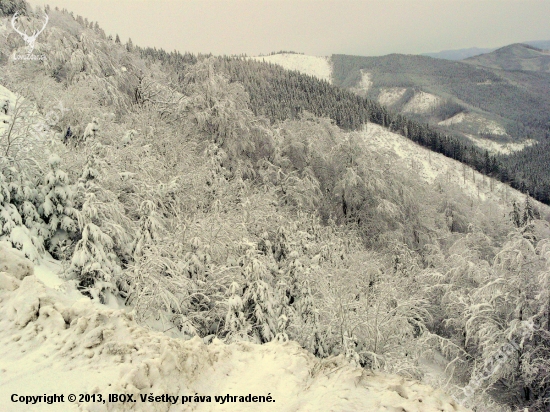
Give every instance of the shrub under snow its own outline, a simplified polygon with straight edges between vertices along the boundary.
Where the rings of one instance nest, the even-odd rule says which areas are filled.
[[[11,395],[78,393],[99,394],[118,393],[133,394],[138,401],[130,404],[111,403],[54,404],[55,410],[119,411],[123,410],[174,411],[189,407],[195,410],[254,411],[264,410],[275,411],[349,410],[364,411],[384,410],[431,411],[467,411],[448,396],[425,385],[400,377],[370,372],[352,366],[341,356],[319,360],[293,342],[273,342],[263,345],[241,342],[227,345],[216,339],[208,346],[196,337],[187,341],[170,338],[160,333],[149,331],[137,325],[130,314],[123,310],[113,310],[69,290],[64,292],[50,289],[33,276],[26,276],[20,283],[10,274],[1,274],[16,280],[9,288],[0,280],[0,399],[9,399]],[[276,403],[217,402],[215,397],[228,395],[237,396],[255,395],[272,396]],[[151,394],[179,396],[177,404],[141,402],[139,395]],[[14,262],[14,275],[22,277],[18,264],[20,257],[18,253],[4,248],[1,255],[5,261]],[[204,397],[202,402],[190,401],[182,404],[182,396],[194,397],[195,393]],[[29,410],[25,404],[10,404],[10,410]]]

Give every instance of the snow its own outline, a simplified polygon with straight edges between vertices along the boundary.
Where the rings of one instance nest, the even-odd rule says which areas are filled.
[[[372,78],[372,74],[364,71],[362,68],[360,71],[361,75],[361,79],[357,87],[351,88],[351,92],[352,91],[357,94],[362,96],[366,96],[370,88],[372,87],[373,83]]]
[[[428,184],[435,184],[437,179],[458,187],[470,198],[483,201],[492,200],[498,203],[504,211],[508,212],[512,201],[522,203],[525,198],[524,194],[496,180],[483,175],[462,163],[429,150],[400,135],[391,132],[387,129],[375,124],[369,123],[362,133],[363,138],[369,143],[368,147],[378,153],[386,155],[393,161],[400,162],[419,176]],[[550,214],[550,207],[532,199],[530,200],[537,205],[543,216]]]
[[[35,266],[34,270],[34,274],[38,280],[39,280],[47,286],[53,289],[59,289],[64,281],[60,278],[59,274],[63,269],[59,262],[55,260],[49,256],[48,256],[41,260],[39,265]]]
[[[501,136],[507,136],[506,130],[499,124],[495,121],[487,119],[480,115],[473,113],[460,112],[454,116],[437,123],[442,126],[452,126],[452,125],[466,122],[472,124],[478,128],[477,134],[489,134]],[[526,147],[536,144],[536,140],[528,139],[518,142],[514,142],[502,143],[487,139],[474,136],[474,135],[465,133],[465,136],[479,147],[487,150],[491,153],[502,154],[510,154],[514,152],[523,150]]]
[[[403,113],[427,113],[433,108],[440,102],[440,98],[432,94],[421,91],[416,93],[411,100],[407,103],[403,109]]]
[[[484,133],[496,135],[500,135],[504,136],[507,135],[506,130],[500,125],[497,122],[493,121],[487,120],[485,124],[480,131],[480,133]]]
[[[507,143],[501,143],[486,139],[476,137],[470,134],[464,134],[479,147],[487,150],[492,153],[505,154],[510,154],[514,152],[522,150],[537,143],[534,139],[527,139],[521,142],[517,143],[513,142]]]
[[[445,126],[451,126],[451,125],[464,122],[467,116],[465,112],[461,112],[449,118],[439,122],[438,125]]]
[[[288,70],[295,70],[314,77],[331,82],[332,68],[329,57],[322,57],[299,54],[287,53],[283,53],[267,56],[261,56],[249,57],[252,59],[259,61],[263,61],[279,65]]]
[[[0,272],[7,272],[16,279],[21,280],[28,276],[31,276],[34,272],[34,268],[32,262],[25,258],[24,253],[13,248],[11,244],[6,241],[0,241]]]
[[[9,110],[13,110],[17,97],[16,95],[6,88],[0,84],[0,110],[3,104],[7,99],[9,102],[9,108],[7,116],[1,109],[0,112],[0,134],[4,132],[11,120],[11,116]]]
[[[506,129],[497,122],[493,120],[490,120],[478,114],[474,113],[469,113],[461,112],[449,118],[439,122],[438,124],[442,126],[451,126],[455,124],[464,123],[468,123],[472,125],[478,129],[476,134],[490,134],[502,136],[507,136]]]
[[[44,268],[20,281],[5,273],[0,276],[0,397],[3,411],[180,411],[185,410],[208,411],[322,411],[334,410],[375,411],[393,410],[422,411],[466,411],[447,395],[428,386],[396,376],[370,372],[352,366],[341,357],[319,360],[293,342],[274,342],[264,345],[240,342],[227,345],[217,339],[207,346],[200,338],[183,341],[138,326],[126,310],[108,308],[79,295],[69,283],[56,290],[46,285],[41,279],[48,279],[52,284],[55,262],[49,262]],[[133,394],[138,402],[132,404],[68,402],[68,394],[100,394],[106,400],[109,393]],[[44,403],[29,404],[9,402],[13,393],[22,396],[63,394],[66,402],[48,405]],[[272,396],[276,403],[228,402],[216,401],[215,396],[238,395]],[[142,402],[139,396],[149,394],[179,396],[174,404],[163,402]],[[210,402],[189,400],[182,404],[182,395],[192,398],[195,394],[212,397]],[[6,288],[2,277],[14,279],[11,286]]]
[[[30,102],[21,96],[16,94],[0,84],[0,136],[7,130],[12,120],[15,106],[19,106],[19,122],[15,122],[20,126],[15,126],[16,133],[21,133],[21,120],[25,119],[30,120],[30,128],[27,128],[25,145],[28,148],[32,147],[31,142],[46,141],[49,135],[53,133],[47,119],[37,110],[36,105]],[[2,108],[6,100],[9,101],[8,111],[6,115]]]
[[[399,100],[403,96],[406,91],[406,88],[401,88],[395,87],[397,88],[392,88],[382,89],[379,95],[378,99],[379,103],[386,106],[390,106]]]

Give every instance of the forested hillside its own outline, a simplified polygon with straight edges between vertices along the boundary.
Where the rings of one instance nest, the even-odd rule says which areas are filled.
[[[543,170],[537,175],[543,179],[530,179],[521,162],[514,166],[505,157],[490,153],[485,149],[481,149],[453,134],[452,130],[438,131],[438,126],[431,126],[414,119],[414,114],[408,113],[404,116],[391,110],[368,98],[362,97],[348,90],[333,86],[325,81],[293,71],[285,70],[278,65],[235,57],[221,57],[215,59],[215,66],[227,75],[230,81],[238,82],[244,86],[249,98],[249,107],[256,115],[265,116],[273,122],[300,118],[304,111],[333,119],[338,126],[346,130],[361,130],[366,123],[371,122],[384,126],[434,151],[462,162],[487,175],[498,179],[525,193],[529,192],[537,199],[548,204],[550,200],[550,176]],[[206,57],[163,52],[153,49],[141,50],[142,56],[161,60],[180,77],[191,63]],[[444,118],[461,113],[462,107],[449,101],[435,109],[432,114],[438,113],[438,118]],[[396,78],[392,64],[388,63],[388,78]],[[453,77],[445,72],[446,65],[439,68],[441,76]],[[462,74],[454,81],[457,87],[465,80]],[[468,81],[472,81],[472,73],[466,72],[469,76]],[[469,70],[476,70],[467,65],[463,65]],[[543,114],[533,115],[541,119]],[[488,94],[484,99],[491,99]],[[408,58],[414,56],[402,56]]]
[[[345,90],[278,67],[244,59],[189,55],[142,48],[105,33],[97,24],[65,11],[47,9],[49,23],[34,51],[47,57],[41,61],[2,59],[2,84],[11,95],[0,143],[0,240],[8,242],[39,267],[52,256],[58,263],[67,294],[80,293],[90,299],[52,304],[58,295],[43,289],[31,275],[29,281],[2,274],[0,285],[0,315],[8,348],[42,344],[44,327],[52,333],[46,347],[70,365],[87,357],[86,364],[111,365],[143,359],[142,367],[133,366],[117,388],[143,394],[157,390],[162,374],[173,376],[161,388],[188,390],[186,377],[207,386],[198,365],[212,364],[201,358],[205,344],[217,363],[222,351],[228,356],[270,356],[267,349],[254,346],[267,343],[284,358],[303,357],[305,366],[295,370],[293,382],[307,382],[297,398],[304,403],[313,378],[324,379],[346,367],[342,388],[366,388],[366,375],[384,372],[410,379],[425,380],[454,396],[420,406],[419,410],[461,410],[465,406],[504,412],[525,407],[535,411],[547,410],[550,398],[550,294],[548,208],[521,194],[482,197],[475,187],[493,191],[493,182],[464,166],[436,161],[454,170],[423,179],[415,162],[392,145],[385,148],[371,143],[379,131],[391,142],[402,138],[392,130],[446,155],[466,161],[489,174],[502,174],[496,158]],[[132,322],[172,335],[176,341],[158,337],[147,347],[113,345],[115,336],[130,336],[142,346],[152,339]],[[417,393],[391,383],[384,389],[391,390],[395,408],[421,400]],[[26,47],[21,38],[0,37],[0,50],[5,57]],[[116,322],[107,321],[103,306],[120,306],[132,314],[116,313]],[[0,370],[15,374],[9,355],[0,357]],[[30,13],[29,25],[37,23],[44,13]],[[362,130],[365,120],[385,127]],[[452,180],[458,176],[474,185],[459,186]],[[233,346],[221,351],[218,340]],[[0,381],[0,394],[11,388]],[[343,403],[340,392],[329,398]],[[362,391],[362,404],[367,406],[368,396]],[[287,348],[299,348],[293,357]]]
[[[501,160],[511,172],[510,176],[513,176],[513,186],[524,192],[529,191],[536,198],[548,204],[550,203],[549,164],[550,166],[550,142],[546,140],[536,145],[524,149],[509,156],[503,157]]]
[[[450,50],[444,50],[439,52],[423,53],[421,55],[430,57],[443,59],[450,60],[460,60],[490,52],[496,49],[492,48],[483,48],[473,47],[471,48],[460,49]]]
[[[367,96],[376,97],[383,89],[392,88],[418,89],[438,97],[440,101],[425,113],[417,112],[410,113],[434,125],[460,112],[474,112],[500,124],[511,138],[522,140],[528,137],[543,140],[549,127],[547,114],[550,107],[550,75],[546,73],[524,72],[506,72],[459,62],[455,62],[421,56],[395,54],[381,57],[367,57],[336,55],[332,56],[334,84],[343,87],[353,87],[360,79],[362,70],[370,74],[373,85]],[[458,131],[470,132],[467,128],[461,130],[462,124],[455,124],[454,128]],[[400,103],[403,107],[407,103],[406,99]],[[493,134],[487,131],[488,136]]]

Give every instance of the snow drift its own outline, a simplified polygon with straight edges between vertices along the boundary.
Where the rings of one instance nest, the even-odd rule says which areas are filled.
[[[373,373],[351,366],[341,357],[319,360],[293,342],[274,342],[261,346],[244,342],[227,345],[217,339],[207,346],[198,337],[185,342],[138,326],[128,311],[109,309],[80,295],[66,283],[59,291],[49,288],[32,274],[32,264],[15,251],[2,244],[0,259],[0,267],[11,271],[0,273],[0,402],[3,411],[67,411],[76,410],[97,411],[118,410],[175,411],[189,410],[236,411],[258,410],[281,411],[466,411],[448,396],[428,386],[396,376]],[[107,401],[109,394],[132,394],[136,403],[79,402],[78,394],[100,395]],[[49,404],[42,402],[34,403],[39,395],[54,395],[64,395],[63,402]],[[253,396],[273,402],[245,402]],[[68,394],[77,394],[77,401],[72,403],[67,400]],[[150,394],[159,397],[156,402],[149,402]],[[12,398],[23,402],[12,402]]]

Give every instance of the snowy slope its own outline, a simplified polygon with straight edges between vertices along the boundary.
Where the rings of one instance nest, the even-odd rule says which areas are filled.
[[[460,187],[464,193],[472,198],[484,201],[490,199],[508,208],[513,200],[522,203],[525,197],[522,193],[496,180],[483,175],[475,171],[471,168],[457,161],[431,151],[398,134],[393,133],[378,125],[370,123],[362,133],[363,138],[368,142],[370,148],[379,153],[384,153],[396,161],[401,161],[416,174],[423,178],[427,183],[432,184],[438,179],[443,179],[448,183]],[[550,207],[532,199],[544,216],[550,214]]]
[[[361,79],[357,87],[351,88],[350,90],[357,94],[361,96],[366,96],[370,88],[372,87],[373,83],[372,78],[372,74],[361,69],[360,71],[361,75]]]
[[[388,106],[396,102],[403,96],[406,91],[406,88],[399,88],[390,88],[382,89],[378,97],[378,100],[380,104]]]
[[[425,385],[395,376],[370,373],[347,364],[341,357],[320,361],[293,342],[260,345],[241,343],[226,345],[218,340],[206,346],[198,337],[188,341],[175,339],[139,327],[125,310],[111,310],[80,296],[67,284],[60,290],[49,289],[35,275],[18,273],[22,281],[7,273],[0,273],[0,402],[2,411],[121,411],[125,410],[148,411],[399,411],[466,411],[448,396]],[[136,403],[68,402],[68,394],[101,394],[104,400],[109,393],[134,394]],[[20,396],[63,394],[65,402],[50,405],[14,403],[10,400],[13,394]],[[231,402],[216,401],[215,395],[228,396],[271,396],[275,403]],[[143,402],[139,395],[178,396],[177,402]],[[200,401],[188,400],[182,404],[182,396],[195,396],[211,396]]]
[[[503,126],[496,122],[497,121],[490,120],[480,115],[473,113],[467,113],[461,112],[450,118],[444,120],[438,123],[439,125],[448,126],[465,122],[471,123],[471,124],[476,126],[478,129],[477,133],[482,134],[490,134],[503,136],[507,136],[506,131]]]
[[[276,55],[249,57],[252,59],[259,61],[263,61],[279,65],[288,70],[295,70],[308,75],[313,76],[326,81],[331,82],[332,69],[329,57],[322,57],[288,53],[274,54]]]
[[[516,143],[501,143],[486,139],[476,137],[470,134],[465,134],[466,138],[467,137],[479,147],[487,150],[491,153],[506,154],[510,154],[514,152],[523,150],[526,146],[527,147],[531,146],[537,143],[534,139],[527,139],[522,142]]]
[[[403,111],[405,113],[418,113],[420,114],[427,113],[439,103],[441,99],[439,97],[432,94],[420,91],[416,93],[410,101],[404,106]]]

